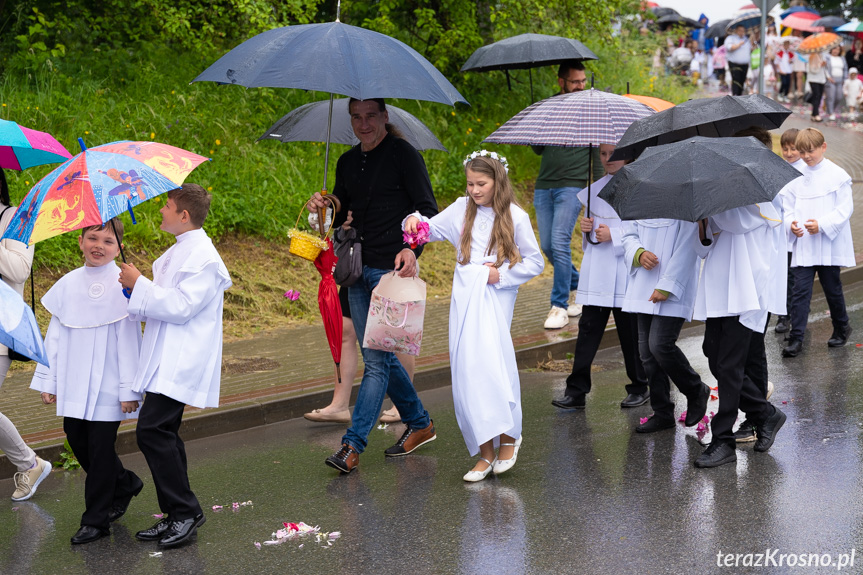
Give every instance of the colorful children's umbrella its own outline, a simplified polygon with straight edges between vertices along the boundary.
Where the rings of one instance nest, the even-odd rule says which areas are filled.
[[[5,346],[42,364],[48,366],[48,362],[41,333],[33,313],[19,294],[4,282],[0,280],[0,343]]]
[[[333,275],[337,260],[330,237],[325,239],[330,246],[321,252],[314,262],[315,265],[322,277],[319,287],[318,298],[319,307],[332,356],[336,366],[338,381],[341,383],[340,366],[343,329],[342,311],[337,287]]]
[[[796,51],[802,54],[810,54],[827,52],[842,44],[842,38],[836,34],[828,32],[814,34],[805,39],[797,46]]]
[[[17,240],[29,245],[65,232],[103,223],[146,200],[179,187],[191,171],[208,158],[165,144],[154,142],[120,141],[86,149],[55,169],[36,184],[22,201],[3,237]]]
[[[851,33],[857,32],[858,33],[863,32],[863,22],[856,20],[854,20],[835,29],[836,32],[840,32]]]
[[[38,165],[61,162],[71,158],[71,154],[51,135],[24,127],[12,121],[0,120],[0,168],[16,170],[22,170]]]
[[[781,27],[788,28],[808,32],[823,32],[824,30],[823,25],[817,25],[813,23],[818,20],[819,20],[820,16],[809,12],[800,12],[789,15],[781,21]]]

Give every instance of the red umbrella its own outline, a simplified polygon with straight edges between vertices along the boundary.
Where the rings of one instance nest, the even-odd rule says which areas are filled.
[[[320,310],[331,353],[336,366],[338,381],[341,382],[340,368],[342,337],[342,311],[337,286],[333,277],[333,271],[338,260],[334,252],[333,244],[330,238],[326,238],[328,249],[323,250],[314,261],[315,266],[323,278],[319,284],[318,301]]]

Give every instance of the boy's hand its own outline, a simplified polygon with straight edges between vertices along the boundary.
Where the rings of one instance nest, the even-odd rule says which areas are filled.
[[[802,237],[804,234],[803,229],[798,226],[798,222],[795,220],[796,221],[792,221],[791,226],[790,228],[793,234],[797,237]]]
[[[415,234],[417,231],[417,225],[420,220],[414,216],[409,216],[405,221],[405,226],[403,230],[411,234]]]
[[[606,242],[611,241],[611,235],[610,230],[606,224],[600,224],[597,229],[595,234],[596,238],[599,242]]]
[[[131,291],[134,287],[137,280],[142,274],[134,265],[135,264],[120,263],[121,272],[118,281],[125,288]]]
[[[399,252],[396,256],[394,264],[399,276],[402,277],[413,277],[417,275],[417,264],[416,257],[412,250],[405,248]]]
[[[496,284],[500,281],[500,274],[499,269],[495,267],[495,263],[490,262],[483,264],[489,268],[489,275],[487,283],[491,285]]]
[[[648,299],[653,303],[658,303],[667,300],[668,296],[665,295],[656,290],[654,290],[650,298]]]
[[[121,409],[123,413],[132,413],[136,411],[139,407],[139,401],[121,401]]]
[[[804,225],[809,234],[812,235],[819,233],[819,228],[817,220],[811,219],[806,221]]]
[[[45,405],[56,403],[56,395],[45,392],[41,392],[41,398],[43,402],[43,404],[47,404]]]
[[[593,229],[593,218],[582,218],[580,226],[583,233],[590,233]]]
[[[645,250],[639,257],[639,262],[642,267],[647,270],[651,270],[656,267],[659,263],[657,256],[651,252]]]

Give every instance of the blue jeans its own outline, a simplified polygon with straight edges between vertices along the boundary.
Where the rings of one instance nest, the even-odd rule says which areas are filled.
[[[346,443],[361,453],[366,449],[368,436],[378,419],[385,395],[389,395],[405,424],[414,429],[425,429],[430,423],[429,414],[424,408],[406,372],[394,353],[360,347],[364,363],[364,371],[352,417],[352,424],[342,439],[342,443]],[[370,305],[371,293],[383,276],[391,271],[363,266],[363,276],[349,288],[349,299],[351,311],[351,317],[358,340],[362,344]]]
[[[576,195],[580,188],[567,187],[565,188],[538,189],[534,190],[534,204],[540,237],[540,246],[547,259],[551,262],[554,270],[551,297],[551,305],[565,309],[568,307],[569,294],[578,288],[579,274],[572,262],[571,245],[573,232],[582,205]]]

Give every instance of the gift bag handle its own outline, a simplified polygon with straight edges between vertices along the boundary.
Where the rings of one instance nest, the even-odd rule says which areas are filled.
[[[405,304],[404,318],[403,316],[401,323],[397,325],[392,324],[387,318],[387,312],[391,303],[388,299],[385,303],[384,311],[383,315],[384,321],[388,326],[393,328],[400,329],[404,327],[407,321],[408,311],[409,311],[410,301]]]

